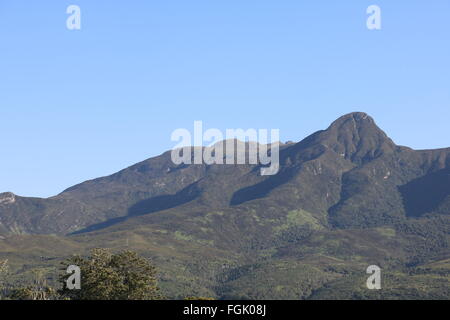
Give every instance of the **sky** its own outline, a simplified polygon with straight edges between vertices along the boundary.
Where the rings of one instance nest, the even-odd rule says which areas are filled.
[[[450,87],[450,0],[344,1],[326,0],[173,0],[161,1],[135,0],[119,1],[93,0],[50,1],[0,0],[0,192],[10,191],[22,196],[49,197],[85,180],[107,175],[170,149],[177,143],[170,140],[172,131],[179,128],[193,129],[194,120],[202,120],[205,128],[280,129],[281,141],[298,141],[317,130],[324,129],[340,115],[360,110],[371,115],[382,129],[398,144],[420,149],[449,147]],[[66,26],[68,5],[78,5],[81,10],[81,30],[69,30]],[[368,7],[375,4],[381,8],[381,30],[369,30],[366,25]]]

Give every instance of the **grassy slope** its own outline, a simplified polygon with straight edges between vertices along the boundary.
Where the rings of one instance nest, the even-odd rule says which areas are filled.
[[[92,247],[105,247],[117,250],[128,248],[135,250],[152,259],[160,271],[160,284],[166,297],[179,298],[190,295],[211,296],[217,298],[286,299],[370,298],[449,298],[448,284],[450,277],[449,251],[443,240],[448,242],[448,231],[439,229],[435,223],[421,221],[409,221],[404,225],[367,229],[330,230],[322,227],[312,215],[304,211],[273,212],[270,220],[259,215],[256,211],[242,212],[230,209],[223,211],[203,213],[191,210],[187,207],[182,210],[173,210],[135,218],[101,231],[66,237],[17,235],[0,239],[0,259],[9,258],[13,273],[11,281],[17,283],[32,280],[34,269],[41,269],[51,281],[56,278],[60,262],[67,256],[77,253],[84,254]],[[372,264],[379,265],[383,271],[383,290],[375,292],[365,289],[366,274],[365,269]]]

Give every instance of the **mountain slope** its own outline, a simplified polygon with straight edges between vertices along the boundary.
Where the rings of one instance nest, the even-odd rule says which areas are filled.
[[[384,225],[406,216],[416,217],[428,213],[448,214],[450,182],[450,149],[415,151],[405,147],[396,146],[366,113],[353,113],[344,116],[332,123],[328,129],[317,132],[296,144],[283,145],[280,154],[280,172],[273,176],[260,176],[258,165],[173,165],[169,152],[130,167],[110,176],[85,182],[70,188],[57,196],[47,199],[25,198],[8,194],[0,196],[0,230],[18,233],[52,233],[65,234],[96,226],[109,225],[108,221],[165,210],[191,202],[213,209],[241,206],[254,200],[267,198],[281,202],[282,206],[294,209],[299,208],[312,213],[325,225],[340,227],[357,227]]]

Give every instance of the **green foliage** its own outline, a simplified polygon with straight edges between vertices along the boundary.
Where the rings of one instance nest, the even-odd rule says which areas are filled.
[[[0,261],[0,298],[1,300],[4,294],[4,288],[7,272],[8,274],[8,260],[3,260],[5,261]]]
[[[8,299],[17,300],[54,300],[59,298],[56,290],[47,284],[47,280],[43,270],[36,269],[32,271],[34,279],[32,284],[24,287],[14,288],[10,291],[7,297]]]
[[[433,272],[428,272],[422,275],[418,269],[413,268],[400,271],[388,270],[382,271],[381,278],[381,290],[368,290],[365,285],[367,275],[362,272],[353,274],[329,283],[315,291],[309,298],[316,300],[419,300],[426,300],[430,299],[437,300],[447,300],[450,295],[450,283],[448,275],[443,275]]]
[[[64,267],[60,280],[64,288],[59,291],[63,297],[75,300],[149,300],[161,298],[157,284],[155,267],[146,259],[140,256],[136,252],[130,251],[124,251],[114,254],[107,250],[103,249],[93,249],[89,257],[74,256],[63,263]],[[81,290],[69,290],[65,284],[69,276],[65,271],[68,265],[75,265],[81,268]]]
[[[57,295],[55,290],[50,287],[41,287],[37,288],[32,286],[26,286],[28,287],[13,289],[8,296],[9,299],[16,300],[53,300],[57,299]]]
[[[208,297],[201,297],[187,296],[189,297],[184,298],[184,300],[189,301],[208,301],[215,300],[214,298]]]

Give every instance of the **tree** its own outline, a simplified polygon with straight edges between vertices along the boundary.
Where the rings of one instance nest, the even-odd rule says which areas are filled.
[[[16,300],[54,300],[58,298],[54,289],[48,286],[37,288],[33,286],[26,286],[28,287],[13,289],[8,296],[9,299]]]
[[[33,283],[25,287],[16,288],[11,290],[7,297],[13,300],[52,300],[59,299],[56,290],[51,287],[47,284],[47,280],[44,273],[44,270],[36,269],[32,270],[34,277]]]
[[[8,260],[3,260],[5,261],[0,261],[0,299],[2,298],[4,289],[4,284],[6,279],[6,275],[8,272]]]
[[[62,288],[59,292],[63,298],[78,300],[151,300],[160,298],[156,277],[156,270],[149,260],[140,256],[135,252],[127,250],[114,254],[105,249],[93,249],[88,257],[84,257],[77,255],[70,258],[64,262],[63,273],[60,277]],[[67,281],[71,275],[66,273],[67,267],[73,265],[80,267],[81,277],[81,289],[68,290]]]

